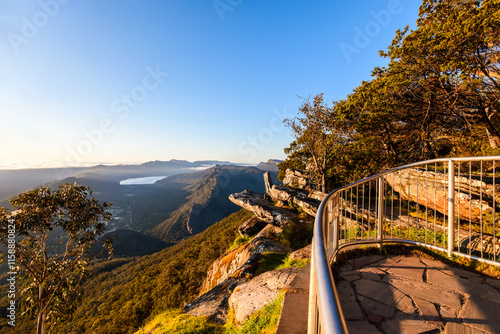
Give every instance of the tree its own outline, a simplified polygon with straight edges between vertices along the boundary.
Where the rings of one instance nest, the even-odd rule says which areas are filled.
[[[388,51],[380,53],[385,57],[389,57],[391,62],[384,73],[393,77],[404,76],[418,92],[415,96],[424,105],[428,105],[427,114],[441,115],[446,118],[446,123],[457,129],[464,128],[469,135],[483,132],[491,148],[500,148],[500,38],[500,3],[496,0],[424,0],[419,12],[416,31],[399,30]]]
[[[89,187],[65,183],[54,191],[44,187],[22,193],[9,201],[14,209],[11,213],[0,207],[0,228],[2,245],[8,246],[9,225],[14,225],[16,234],[15,247],[16,265],[23,280],[22,294],[23,312],[37,317],[37,334],[49,333],[55,325],[73,312],[80,295],[80,285],[87,272],[89,260],[88,252],[91,246],[105,230],[105,221],[111,219],[111,214],[105,210],[109,206],[106,202],[100,203],[94,198],[90,198],[92,192]],[[110,250],[111,241],[107,240],[105,244]]]
[[[291,128],[296,140],[286,152],[292,154],[295,152],[301,152],[301,155],[304,159],[303,163],[315,179],[319,189],[325,193],[326,190],[327,161],[331,145],[333,123],[330,114],[332,110],[327,105],[323,98],[323,94],[317,94],[314,98],[312,103],[305,99],[299,110],[303,115],[303,117],[296,117],[292,119],[286,119],[285,123]]]

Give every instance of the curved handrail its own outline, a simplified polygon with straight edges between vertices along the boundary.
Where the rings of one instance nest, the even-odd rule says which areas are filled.
[[[311,258],[311,264],[308,333],[348,333],[345,321],[338,298],[330,265],[334,260],[338,251],[345,247],[360,244],[392,242],[416,244],[457,255],[464,256],[498,266],[497,249],[493,246],[493,258],[481,248],[480,255],[473,255],[472,244],[472,187],[478,187],[480,214],[480,232],[477,237],[483,239],[483,195],[493,201],[492,210],[493,244],[496,245],[497,229],[495,215],[497,210],[495,181],[496,171],[495,161],[500,160],[500,156],[483,157],[447,158],[429,160],[410,164],[391,169],[339,188],[328,194],[320,204],[315,221]],[[461,202],[468,201],[469,215],[468,248],[463,252],[460,242],[468,238],[460,239],[461,226],[458,222],[463,221],[464,213],[460,214]],[[483,179],[483,166],[485,162],[492,165],[493,187],[488,190]],[[434,190],[434,199],[426,192],[425,205],[419,196],[419,186],[425,176],[425,191]],[[394,221],[394,207],[395,192],[399,201],[399,219]],[[402,222],[403,201],[407,207],[407,225]],[[479,162],[481,169],[472,176],[472,162]],[[416,222],[410,223],[411,209],[414,205],[416,212]],[[408,186],[405,190],[402,180],[403,171],[407,174]],[[391,217],[384,216],[384,210],[387,211],[388,199],[391,205]],[[468,178],[466,173],[462,174],[461,169],[462,164],[468,164]],[[416,194],[412,194],[411,180],[416,186]],[[419,217],[419,210],[425,213],[425,221]],[[434,177],[433,185],[429,186],[429,175]],[[372,193],[375,200],[372,220]],[[399,175],[399,186],[394,180],[394,175]],[[434,208],[428,206],[429,199],[433,199]],[[434,238],[432,244],[427,238],[433,234]],[[438,211],[438,198],[443,204]],[[438,237],[442,239],[442,245],[437,241]],[[368,195],[368,210],[365,202]],[[437,225],[443,219],[443,225]],[[434,217],[427,216],[433,212]],[[458,207],[458,215],[454,214]],[[392,184],[389,178],[392,174]],[[442,197],[437,197],[438,191]],[[375,183],[374,190],[371,183]],[[393,232],[398,234],[397,238]]]

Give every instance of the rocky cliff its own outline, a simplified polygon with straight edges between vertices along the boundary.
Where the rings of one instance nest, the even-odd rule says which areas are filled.
[[[239,232],[242,236],[251,237],[248,241],[235,249],[227,252],[210,266],[205,280],[200,290],[200,296],[184,308],[184,312],[197,316],[207,316],[219,322],[226,323],[229,309],[233,309],[236,323],[241,323],[264,305],[277,297],[281,290],[286,289],[300,270],[293,267],[267,271],[266,260],[276,255],[283,260],[289,253],[288,259],[293,260],[302,260],[310,257],[310,246],[292,253],[284,235],[284,230],[289,230],[290,226],[311,225],[319,203],[319,199],[309,197],[310,191],[302,188],[292,188],[290,184],[278,185],[273,185],[270,176],[267,172],[263,177],[267,192],[262,194],[246,190],[240,193],[231,194],[229,198],[232,202],[254,213],[254,216],[240,226]],[[309,182],[305,180],[300,182],[293,182],[294,186]],[[318,192],[314,192],[313,196],[318,196]]]

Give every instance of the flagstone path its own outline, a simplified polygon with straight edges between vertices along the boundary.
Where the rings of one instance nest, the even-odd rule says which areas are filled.
[[[346,261],[336,272],[336,286],[346,320],[349,333],[455,333],[459,334],[500,333],[500,280],[490,278],[445,264],[437,260],[419,257],[400,255],[370,255]]]

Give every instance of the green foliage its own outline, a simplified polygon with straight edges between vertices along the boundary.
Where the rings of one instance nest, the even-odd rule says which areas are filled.
[[[256,273],[256,275],[269,271],[286,268],[294,267],[301,268],[308,264],[310,261],[309,259],[299,260],[294,260],[290,259],[289,254],[282,254],[271,252],[267,252],[263,254],[262,253],[262,257],[259,261],[259,267]]]
[[[23,316],[37,316],[37,333],[50,332],[57,323],[68,318],[78,305],[81,291],[80,286],[87,273],[88,263],[88,250],[98,237],[104,233],[105,221],[112,218],[106,210],[108,203],[99,203],[95,198],[91,198],[92,192],[88,187],[64,183],[56,191],[43,187],[19,195],[10,201],[15,210],[10,214],[4,209],[0,209],[0,230],[1,242],[6,248],[9,243],[8,234],[15,234],[14,246],[16,265],[9,265],[9,271],[18,271],[22,284],[20,293]],[[60,232],[56,246],[51,248],[47,243],[48,236],[55,228]]]
[[[231,246],[230,245],[229,249],[226,251],[229,252],[237,248],[246,243],[252,239],[252,237],[248,236],[240,236],[238,235]]]
[[[373,79],[362,83],[345,99],[334,102],[332,107],[325,105],[321,94],[316,96],[313,103],[307,101],[299,108],[303,117],[288,121],[296,140],[285,151],[288,159],[279,165],[281,176],[291,166],[308,166],[313,176],[324,178],[327,190],[335,188],[398,165],[437,157],[499,154],[500,144],[500,69],[499,65],[500,33],[500,3],[496,0],[423,0],[415,31],[407,28],[398,31],[387,51],[381,51],[381,56],[389,58],[388,67],[374,69],[372,73]]]
[[[232,319],[230,313],[228,323],[226,324],[224,333],[239,334],[272,334],[276,332],[276,328],[281,314],[282,304],[284,296],[283,292],[276,300],[266,305],[260,310],[254,313],[243,325],[239,327],[234,323],[234,319]]]
[[[271,252],[267,252],[262,254],[262,258],[259,260],[259,264],[258,269],[256,273],[256,275],[260,275],[262,273],[276,269],[282,265],[287,257],[287,254],[283,254]]]
[[[310,244],[312,240],[313,232],[313,228],[312,224],[307,223],[298,221],[293,221],[285,226],[282,233],[280,237],[280,242],[294,250],[302,248]]]
[[[153,318],[168,309],[181,307],[195,299],[204,280],[209,266],[234,242],[236,228],[251,217],[251,213],[241,210],[220,221],[203,232],[183,241],[176,245],[149,256],[145,256],[110,271],[100,273],[87,281],[84,286],[85,292],[83,302],[77,310],[72,319],[56,328],[60,333],[132,333],[145,323],[148,318]]]
[[[182,313],[179,309],[165,311],[157,316],[145,326],[134,334],[169,334],[173,333],[180,334],[215,334],[222,333],[223,327],[220,325],[210,321],[207,317],[197,317]]]

